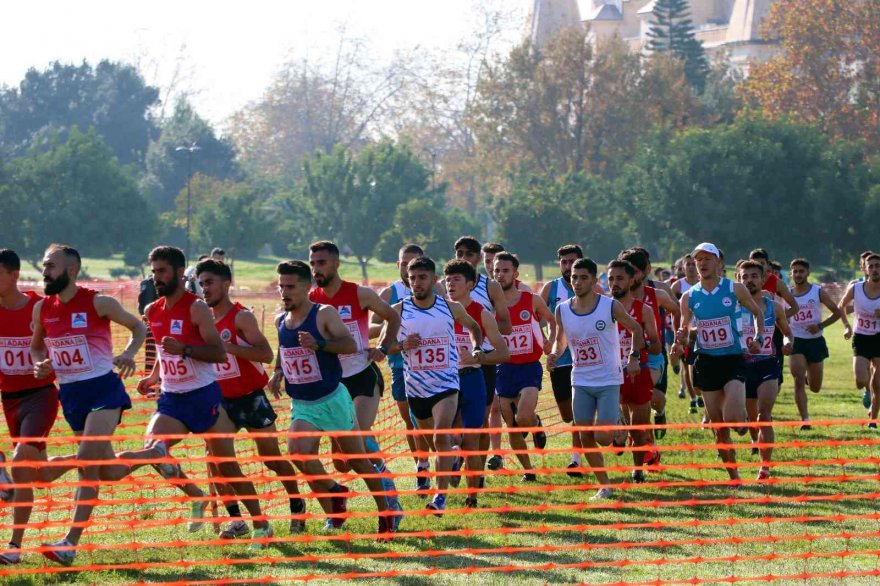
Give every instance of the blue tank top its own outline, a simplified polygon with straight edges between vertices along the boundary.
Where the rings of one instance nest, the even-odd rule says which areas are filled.
[[[339,387],[342,376],[342,368],[337,354],[320,351],[314,351],[300,347],[298,332],[308,332],[318,341],[325,340],[317,325],[317,314],[322,305],[314,304],[306,319],[298,328],[290,329],[284,324],[284,313],[276,321],[278,332],[280,359],[285,378],[285,390],[292,399],[299,401],[317,401],[333,393]]]
[[[764,296],[764,320],[763,343],[759,354],[751,354],[748,350],[748,346],[757,334],[755,323],[754,315],[745,308],[741,308],[742,314],[741,322],[742,338],[742,342],[745,354],[745,359],[747,363],[752,363],[776,357],[776,347],[773,341],[776,322],[775,305],[770,297]]]
[[[693,314],[697,329],[696,349],[698,353],[717,356],[741,354],[745,351],[742,345],[740,326],[740,309],[732,281],[722,277],[714,291],[705,291],[700,283],[689,289],[688,305]]]
[[[550,289],[548,297],[548,305],[551,313],[555,315],[556,307],[568,300],[574,297],[573,290],[564,278],[560,277],[550,282]],[[571,353],[568,344],[563,353],[559,357],[557,361],[557,366],[569,366],[573,364]],[[558,323],[556,327],[562,327]]]
[[[403,281],[399,280],[391,284],[391,295],[389,301],[389,305],[394,305],[412,294],[410,290]],[[390,367],[394,369],[403,369],[403,357],[402,353],[389,355],[387,359]]]

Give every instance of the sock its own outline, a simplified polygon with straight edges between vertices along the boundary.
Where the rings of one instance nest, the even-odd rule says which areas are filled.
[[[228,516],[232,518],[241,518],[241,513],[239,504],[237,502],[232,504],[226,504],[224,505],[228,513]]]
[[[417,466],[416,465],[417,471],[424,470],[428,470],[430,467],[430,461],[426,460],[422,461],[418,461]]]
[[[290,510],[292,514],[299,514],[305,512],[305,505],[304,501],[300,498],[293,497],[289,499]]]
[[[19,549],[21,548],[20,544],[11,541],[7,544],[10,548]]]
[[[581,461],[581,458],[580,453],[574,452],[576,453],[572,453],[571,462],[580,465]]]

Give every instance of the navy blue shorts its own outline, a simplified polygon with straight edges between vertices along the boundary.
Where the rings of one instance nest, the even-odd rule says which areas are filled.
[[[391,386],[393,399],[398,402],[406,401],[407,399],[405,391],[404,372],[403,367],[399,368],[391,368]]]
[[[483,425],[486,409],[486,396],[487,392],[484,377],[480,367],[471,367],[459,371],[460,388],[458,408],[463,428],[472,429],[480,429]]]
[[[180,421],[191,433],[202,433],[213,427],[217,421],[222,400],[222,395],[219,387],[215,382],[203,387],[184,393],[170,393],[164,392],[160,395],[157,405],[157,412]]]
[[[61,384],[59,396],[64,417],[74,432],[80,432],[84,430],[86,419],[89,413],[104,410],[121,408],[122,412],[132,407],[132,403],[118,374],[111,371],[104,375],[90,379],[71,383]]]
[[[518,397],[521,391],[526,388],[533,387],[540,390],[542,385],[543,369],[539,361],[521,364],[502,364],[498,366],[497,371],[495,390],[497,395],[504,398],[514,398]]]
[[[745,362],[746,388],[746,399],[758,399],[758,388],[765,382],[773,380],[778,380],[780,368],[779,361],[775,357],[749,362]]]

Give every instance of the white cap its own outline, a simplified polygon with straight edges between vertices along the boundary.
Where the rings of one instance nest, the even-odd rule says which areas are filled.
[[[704,242],[696,246],[692,254],[694,255],[700,251],[707,252],[713,255],[717,258],[720,258],[720,253],[718,248],[714,244],[706,242]]]

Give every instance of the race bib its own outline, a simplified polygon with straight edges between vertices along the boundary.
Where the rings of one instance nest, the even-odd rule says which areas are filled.
[[[633,337],[631,333],[627,330],[620,331],[620,340],[621,358],[624,362],[628,361],[633,347]]]
[[[322,377],[315,352],[307,348],[297,347],[288,348],[282,347],[280,351],[283,372],[286,380],[291,384],[306,384],[321,381]]]
[[[56,374],[63,375],[77,375],[87,373],[93,370],[93,366],[86,337],[84,334],[44,340]]]
[[[361,337],[359,326],[357,322],[348,322],[344,324],[351,334],[355,341],[357,349],[355,353],[349,354],[340,354],[339,359],[344,362],[351,359],[360,358],[364,351],[363,345],[363,341]]]
[[[818,324],[821,320],[821,310],[814,306],[809,306],[806,308],[802,308],[790,318],[797,325],[802,326],[806,326]]]
[[[729,315],[720,318],[701,320],[697,320],[697,335],[700,349],[717,349],[726,348],[734,345],[734,339]]]
[[[0,371],[5,375],[12,376],[29,375],[33,375],[33,365],[29,350],[31,341],[29,337],[9,337],[7,338],[0,338]]]
[[[857,316],[856,327],[856,331],[861,334],[871,335],[880,333],[880,320],[874,315],[860,312]]]
[[[471,335],[456,333],[456,345],[458,352],[460,366],[466,364],[475,364],[471,356],[474,349],[473,348],[470,336]]]
[[[775,326],[769,327],[765,326],[763,334],[763,343],[759,352],[758,355],[765,356],[773,356],[774,354],[773,338],[775,330]],[[754,326],[750,324],[743,325],[743,336],[747,353],[752,354],[748,351],[748,347],[752,342],[756,335],[756,330]]]
[[[197,376],[196,370],[191,358],[182,356],[168,355],[164,354],[160,351],[159,353],[161,378],[164,382],[172,385],[185,384],[196,380]]]
[[[604,365],[604,359],[601,350],[600,342],[598,337],[592,337],[587,339],[579,339],[575,338],[571,340],[570,346],[574,367],[590,367]]]
[[[513,325],[511,334],[504,335],[505,342],[508,347],[511,356],[527,354],[532,353],[534,336],[532,332],[532,326],[529,324]]]
[[[444,370],[450,368],[449,344],[449,338],[445,336],[440,336],[436,337],[426,338],[421,339],[420,344],[417,348],[411,349],[407,352],[407,359],[409,367],[412,371],[427,371]]]
[[[233,379],[240,376],[240,372],[237,357],[227,353],[226,361],[222,363],[214,363],[213,366],[215,371],[216,379],[221,380]]]

